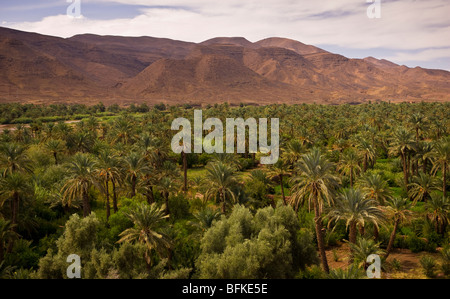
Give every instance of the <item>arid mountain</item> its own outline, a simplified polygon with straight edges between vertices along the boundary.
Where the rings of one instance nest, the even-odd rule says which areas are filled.
[[[0,28],[0,102],[14,101],[44,103],[60,102],[95,103],[99,102],[123,104],[145,102],[151,104],[160,102],[179,103],[212,103],[217,102],[266,104],[271,103],[300,103],[307,102],[328,103],[363,102],[369,100],[414,101],[450,101],[450,72],[401,66],[386,60],[369,57],[362,59],[351,59],[293,40],[281,38],[269,38],[253,43],[241,37],[224,37],[214,38],[198,44],[161,38],[139,37],[101,36],[89,34],[79,35],[66,39]]]

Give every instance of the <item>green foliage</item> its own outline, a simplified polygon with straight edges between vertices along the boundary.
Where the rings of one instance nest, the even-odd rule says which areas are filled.
[[[432,257],[428,256],[423,256],[420,260],[420,264],[423,269],[424,274],[429,278],[434,278],[436,275],[437,264],[435,260]]]
[[[279,206],[275,209],[268,207],[260,210],[253,216],[249,210],[237,204],[228,218],[223,217],[220,221],[214,223],[212,227],[207,231],[201,242],[201,253],[197,262],[198,278],[286,278],[293,277],[300,269],[318,261],[312,242],[311,234],[303,231],[297,236],[299,225],[296,215],[290,207]]]

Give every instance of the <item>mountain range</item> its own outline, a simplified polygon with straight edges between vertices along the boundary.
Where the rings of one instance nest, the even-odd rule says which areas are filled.
[[[412,101],[450,101],[450,72],[402,66],[386,60],[369,57],[362,59],[352,59],[286,38],[269,38],[253,43],[242,37],[220,37],[197,43],[150,37],[101,36],[89,34],[77,35],[70,38],[61,38],[14,30],[0,27],[0,102],[48,103],[78,103],[93,104],[101,101],[106,104],[115,103],[125,105],[131,103],[185,103],[198,104],[228,102],[233,103],[269,104],[274,103],[323,103],[327,104],[354,103],[382,100],[395,102]]]

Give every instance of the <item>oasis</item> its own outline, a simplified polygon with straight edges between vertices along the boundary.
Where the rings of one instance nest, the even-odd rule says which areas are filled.
[[[268,142],[268,122],[267,118],[261,118],[258,120],[251,118],[245,120],[241,118],[226,118],[226,153],[245,153],[247,145],[248,144],[249,153],[255,153],[259,152],[268,156],[261,156],[260,164],[275,164],[279,158],[279,118],[272,118],[270,130],[271,135],[269,147]],[[204,150],[207,153],[224,153],[224,129],[222,121],[217,118],[208,118],[203,122],[202,110],[194,110],[194,119],[193,134],[190,120],[183,118],[178,118],[173,121],[171,127],[172,130],[180,130],[172,139],[171,146],[174,153],[192,153],[192,152],[201,154]],[[205,130],[210,132],[205,136],[202,135]],[[247,130],[248,127],[248,143],[246,142]]]

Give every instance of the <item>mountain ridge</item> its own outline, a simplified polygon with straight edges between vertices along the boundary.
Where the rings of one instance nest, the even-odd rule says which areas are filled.
[[[61,102],[93,104],[98,102],[123,104],[145,102],[152,104],[161,102],[174,103],[198,103],[202,104],[219,102],[264,104],[277,103],[359,103],[371,100],[410,101],[450,101],[450,72],[423,68],[408,68],[383,59],[368,57],[361,59],[353,59],[287,38],[272,37],[253,42],[241,37],[217,37],[198,43],[144,36],[140,37],[102,36],[91,34],[82,34],[67,38],[54,37],[0,27],[0,102],[17,101],[35,103],[50,103]]]

